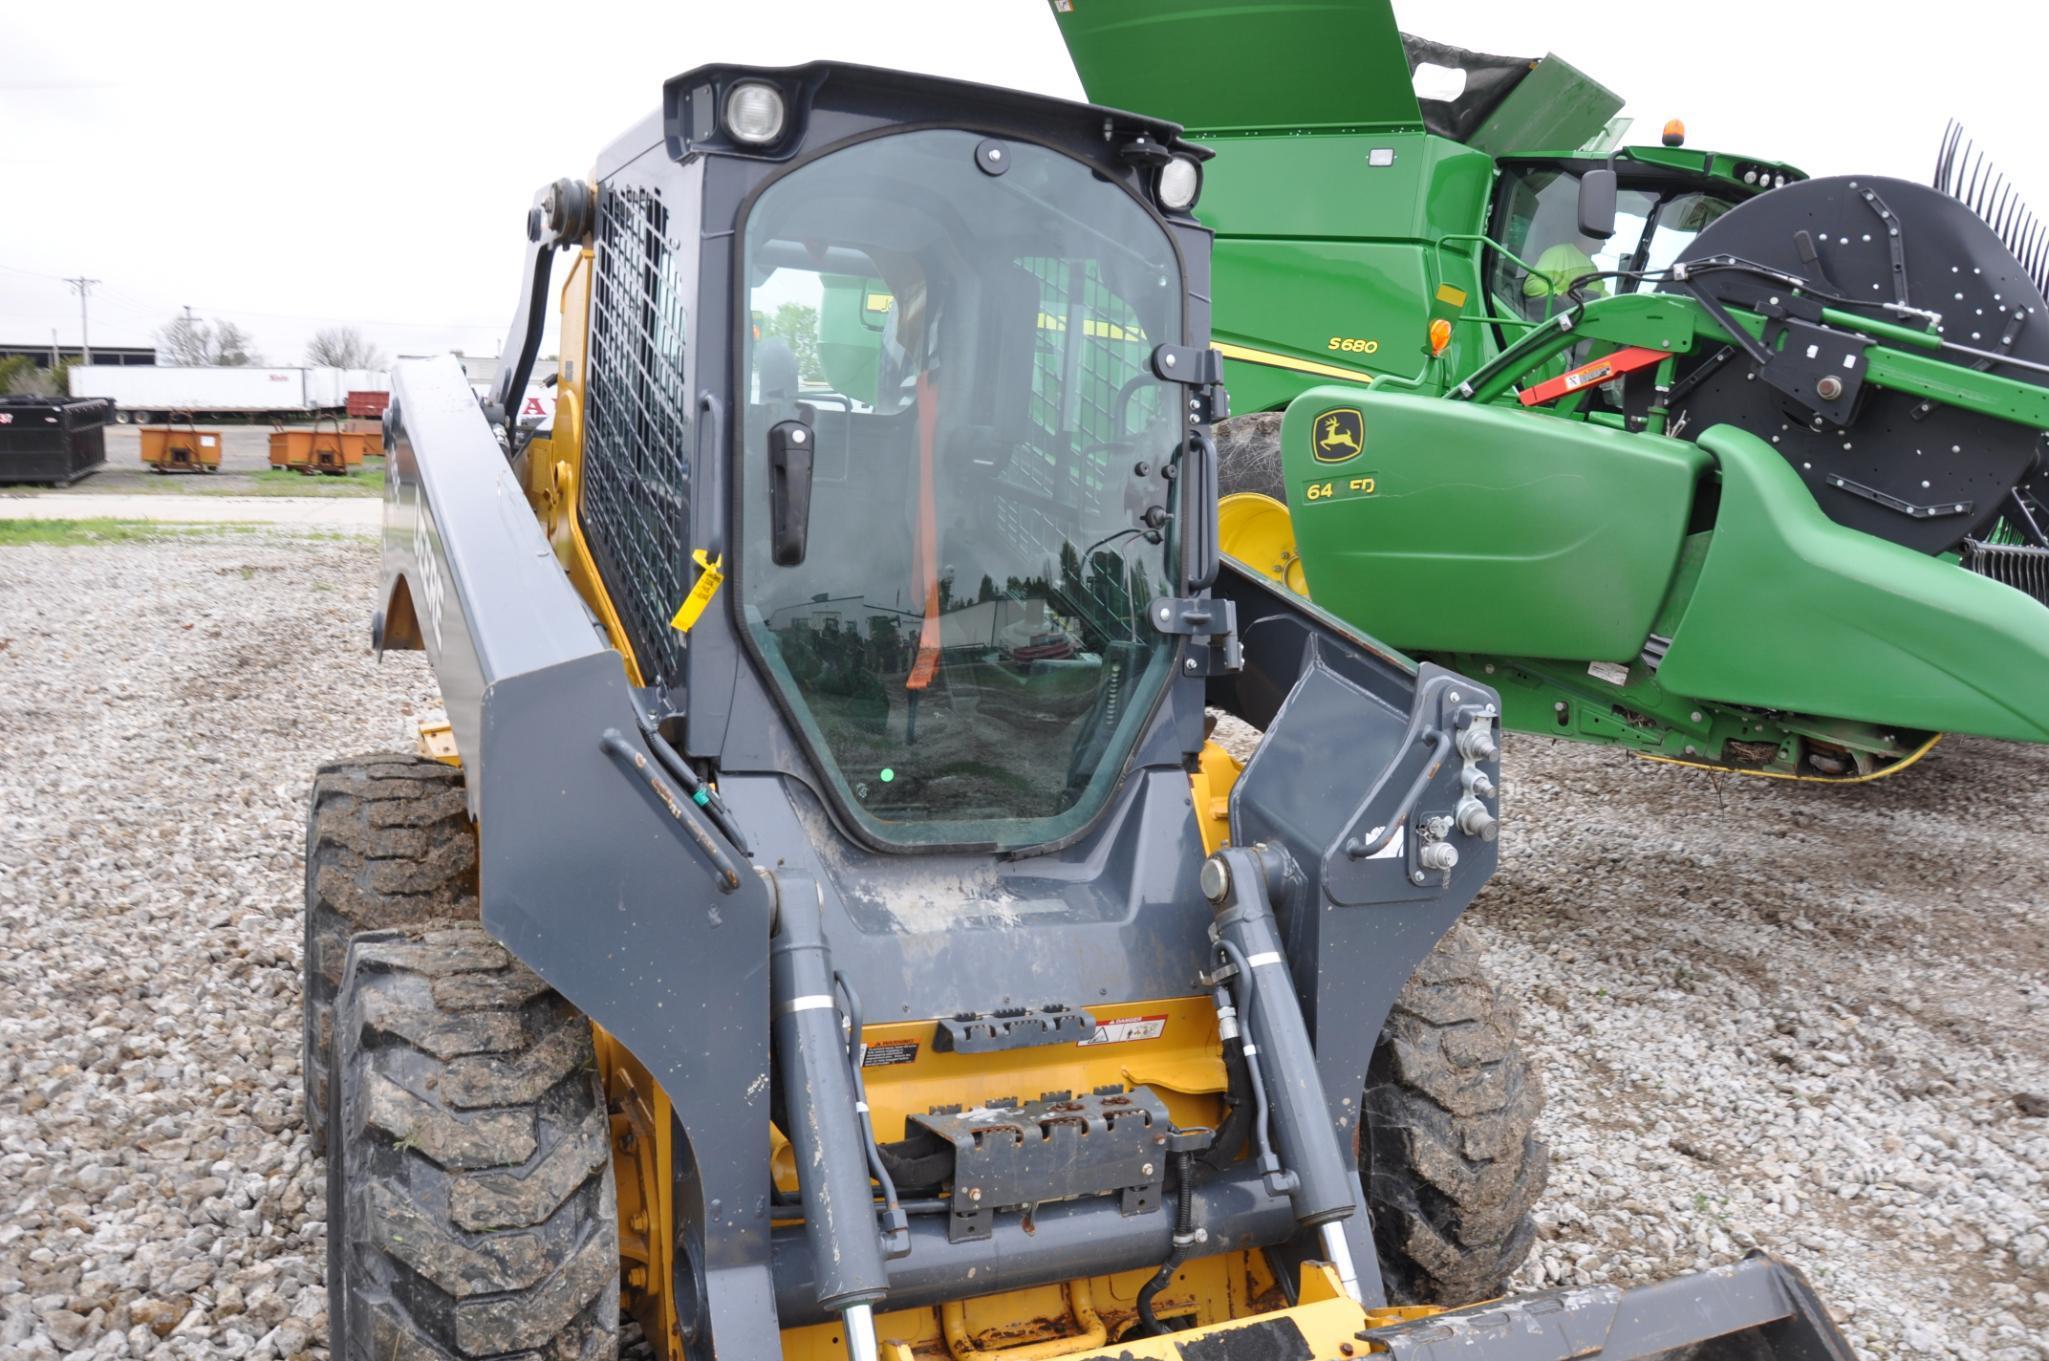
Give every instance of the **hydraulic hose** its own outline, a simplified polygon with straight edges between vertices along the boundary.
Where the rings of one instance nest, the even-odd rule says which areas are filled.
[[[862,1010],[858,994],[843,972],[834,971],[834,983],[843,996],[849,1029],[851,1074],[869,1170],[881,1189],[884,1204],[885,1254],[889,1258],[907,1254],[910,1249],[908,1225],[895,1183],[884,1163],[874,1131],[864,1080],[865,1046],[862,1041],[863,1027]]]
[[[743,857],[752,858],[752,852],[727,806],[716,790],[702,780],[661,733],[659,724],[638,695],[629,689],[628,693],[641,728],[658,761],[683,785],[686,795],[707,814]]]
[[[1175,1149],[1170,1154],[1171,1164],[1177,1183],[1176,1219],[1170,1254],[1140,1292],[1136,1301],[1140,1322],[1134,1333],[1142,1337],[1158,1336],[1168,1331],[1155,1314],[1154,1299],[1170,1282],[1193,1248],[1204,1236],[1194,1225],[1192,1176],[1196,1157],[1192,1149]]]
[[[1252,971],[1242,950],[1229,939],[1218,939],[1217,945],[1235,967],[1243,993],[1243,1007],[1238,1010],[1245,1022],[1241,1047],[1254,1097],[1253,1135],[1259,1168],[1271,1193],[1284,1195],[1296,1188],[1296,1178],[1283,1168],[1271,1141],[1270,1110],[1255,1038],[1248,1029],[1256,985]]]

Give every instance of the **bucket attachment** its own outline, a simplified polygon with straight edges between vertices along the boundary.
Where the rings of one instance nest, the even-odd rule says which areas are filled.
[[[1358,1333],[1372,1355],[1415,1361],[1568,1361],[1578,1357],[1605,1361],[1854,1361],[1854,1353],[1799,1269],[1757,1251],[1740,1262],[1627,1290],[1605,1285],[1528,1294]]]

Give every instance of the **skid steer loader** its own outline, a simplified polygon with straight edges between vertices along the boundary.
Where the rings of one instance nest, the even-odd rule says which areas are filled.
[[[1216,331],[1239,415],[1221,431],[1226,547],[1388,643],[1497,684],[1510,728],[1618,746],[1651,757],[1780,778],[1858,782],[1907,768],[1945,731],[2049,742],[2049,462],[2049,311],[2042,299],[2049,235],[1952,128],[1933,186],[1868,175],[1812,179],[1782,162],[1691,148],[1675,122],[1654,145],[1613,147],[1621,98],[1555,55],[1529,61],[1466,51],[1400,33],[1386,0],[1304,5],[1102,0],[1053,8],[1090,98],[1177,118],[1218,153],[1203,169],[1202,221],[1216,229]]]
[[[306,1108],[328,1169],[330,1326],[335,1357],[612,1357],[624,1307],[658,1356],[738,1361],[1322,1360],[1849,1357],[1800,1274],[1766,1255],[1628,1292],[1599,1286],[1490,1300],[1528,1249],[1545,1154],[1531,1131],[1539,1097],[1504,1007],[1453,924],[1496,865],[1497,695],[1461,674],[1411,662],[1217,553],[1213,422],[1224,410],[1207,311],[1209,240],[1181,193],[1204,153],[1160,120],[933,78],[823,62],[785,70],[706,65],[667,83],[659,110],[535,201],[507,365],[481,404],[451,359],[394,370],[378,648],[424,648],[441,682],[454,760],[402,753],[335,763],[316,779],[308,842]],[[830,279],[887,281],[861,396],[827,382],[820,309]],[[516,418],[563,251],[557,414],[545,439]],[[1209,705],[1265,731],[1242,773],[1205,744]]]

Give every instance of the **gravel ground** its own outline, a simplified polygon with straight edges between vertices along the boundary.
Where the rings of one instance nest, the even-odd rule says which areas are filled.
[[[2043,929],[2049,870],[2038,847],[2049,818],[2049,751],[1953,740],[1901,778],[1851,790],[1728,780],[1537,739],[1510,740],[1503,868],[1473,913],[1500,976],[1524,997],[1527,1040],[1549,1086],[1553,1178],[1526,1283],[1645,1280],[1766,1247],[1806,1267],[1866,1357],[2042,1361],[2049,1320],[2049,947]],[[0,1357],[323,1355],[322,1173],[297,1122],[299,919],[304,791],[317,760],[386,745],[437,699],[418,657],[365,655],[374,546],[239,535],[150,545],[0,549],[0,882]]]

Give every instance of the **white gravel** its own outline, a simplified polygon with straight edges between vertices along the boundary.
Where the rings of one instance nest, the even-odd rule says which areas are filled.
[[[2049,1359],[2049,974],[2048,751],[1955,740],[1903,777],[1854,790],[1719,779],[1533,738],[1510,740],[1503,869],[1473,914],[1500,974],[1524,996],[1527,1037],[1549,1084],[1553,1180],[1525,1281],[1642,1281],[1765,1247],[1807,1268],[1867,1358]],[[244,534],[131,546],[0,548],[0,1358],[324,1356],[322,1173],[298,1124],[298,967],[304,791],[319,759],[391,745],[410,717],[437,704],[432,678],[416,655],[372,662],[365,645],[375,546]]]
[[[1858,788],[1799,785],[1664,767],[1545,738],[1512,737],[1506,747],[1503,866],[1473,912],[1499,972],[1520,994],[1551,1097],[1544,1130],[1553,1150],[1552,1182],[1525,1281],[1640,1281],[1766,1247],[1805,1269],[1863,1356],[2033,1361],[2049,1358],[2049,749],[1952,737],[1913,770]]]
[[[368,657],[366,624],[376,553],[368,543],[295,541],[247,534],[132,546],[0,548],[0,961],[0,1356],[12,1361],[56,1355],[198,1357],[324,1354],[323,1175],[298,1121],[300,909],[305,792],[318,759],[392,745],[405,714],[433,705],[433,679],[417,656]]]

